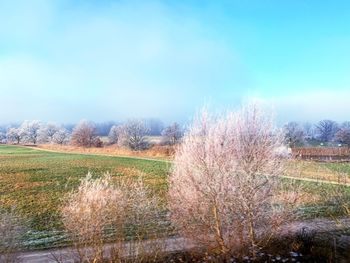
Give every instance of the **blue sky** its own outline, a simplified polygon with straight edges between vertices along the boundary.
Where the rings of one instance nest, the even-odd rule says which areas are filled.
[[[279,0],[239,1],[200,0],[196,1],[154,1],[30,0],[2,0],[0,4],[0,91],[1,101],[0,122],[21,121],[27,119],[40,119],[45,121],[74,122],[84,118],[96,121],[119,120],[135,117],[154,117],[168,121],[189,119],[197,109],[206,104],[216,108],[235,108],[243,101],[257,97],[275,108],[280,122],[292,120],[309,121],[330,118],[340,121],[350,119],[350,1]]]

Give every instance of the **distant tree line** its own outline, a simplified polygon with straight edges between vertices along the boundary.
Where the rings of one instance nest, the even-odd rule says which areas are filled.
[[[314,146],[318,145],[331,146],[345,146],[350,147],[350,122],[348,121],[341,123],[331,120],[326,119],[314,124],[308,123],[288,122],[284,127],[285,140],[287,144],[291,147],[306,146]]]
[[[12,124],[6,127],[0,125],[0,143],[19,144],[38,144],[49,143],[62,145],[69,144],[84,147],[101,147],[105,144],[129,148],[133,150],[143,150],[149,148],[156,139],[156,144],[165,145],[175,145],[180,141],[184,134],[184,129],[176,122],[166,126],[159,119],[131,119],[123,123],[111,121],[99,123],[83,120],[76,124],[69,124],[61,125],[54,123],[45,123],[37,120],[25,121],[19,125]],[[288,123],[283,126],[285,137],[285,143],[291,147],[308,146],[345,146],[350,147],[350,120],[342,123],[326,119],[314,124],[310,123],[301,123],[293,121]]]
[[[137,119],[132,119],[122,123],[113,122],[95,123],[90,121],[84,120],[75,125],[60,125],[53,123],[45,123],[37,120],[25,121],[19,125],[11,125],[8,127],[0,127],[0,143],[19,144],[42,144],[49,143],[62,145],[67,144],[84,147],[102,147],[104,143],[106,144],[129,148],[133,150],[143,150],[150,147],[150,143],[149,136],[159,136],[158,144],[167,145],[173,145],[179,142],[183,133],[181,126],[175,122],[169,126],[164,127],[163,123],[156,119],[149,119],[145,120]],[[109,138],[103,142],[102,137]]]
[[[152,128],[145,122],[141,120],[134,119],[126,122],[127,123],[112,126],[108,136],[110,144],[116,144],[120,146],[125,146],[134,150],[141,150],[145,149],[149,147],[149,142],[146,140],[147,136],[152,136]],[[174,145],[178,143],[183,135],[183,131],[179,124],[173,122],[170,126],[163,128],[159,135],[161,135],[161,140],[160,138],[159,144],[168,145]],[[161,129],[158,126],[157,129]]]
[[[52,123],[44,123],[37,120],[31,121],[24,121],[21,125],[17,126],[12,126],[5,129],[0,133],[0,140],[2,143],[21,144],[32,144],[45,143],[50,142],[58,144],[65,144],[69,141],[70,135],[69,131],[63,126]]]

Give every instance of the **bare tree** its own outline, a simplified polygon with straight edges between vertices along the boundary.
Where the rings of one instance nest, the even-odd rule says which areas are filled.
[[[183,133],[178,123],[174,122],[173,124],[167,127],[162,131],[163,141],[164,142],[169,144],[174,145],[179,142],[180,138],[182,137]]]
[[[96,128],[94,124],[94,123],[84,120],[77,124],[73,130],[71,138],[71,143],[74,145],[86,147],[98,146],[100,142],[99,137],[98,139]]]
[[[13,128],[9,128],[6,134],[7,140],[9,142],[13,143],[20,144],[20,143],[22,139],[22,134],[19,128],[17,128],[11,127]]]
[[[114,144],[118,143],[118,140],[121,139],[121,135],[124,131],[123,126],[121,125],[113,125],[110,130],[108,135],[108,139],[110,144]]]
[[[343,144],[346,144],[349,148],[350,146],[350,127],[349,129],[345,128],[341,128],[335,135],[335,139],[339,142]]]
[[[69,137],[70,135],[68,131],[64,128],[62,128],[58,130],[53,136],[52,141],[55,143],[62,145],[68,142],[69,141]]]
[[[294,147],[298,145],[302,145],[304,141],[304,132],[303,130],[297,122],[289,122],[284,127],[286,144],[287,143],[290,147]]]
[[[225,116],[216,117],[204,112],[194,122],[185,136],[175,156],[174,168],[169,180],[169,199],[171,218],[182,234],[192,239],[196,240],[209,249],[225,254],[246,246],[250,248],[254,257],[257,247],[263,246],[286,217],[286,211],[282,205],[278,210],[273,204],[272,197],[276,191],[276,179],[282,173],[284,166],[284,159],[280,158],[278,153],[283,146],[283,134],[274,127],[271,117],[252,104],[245,107],[237,113],[231,113]]]
[[[329,120],[322,120],[316,125],[316,129],[318,133],[320,140],[324,142],[328,142],[332,140],[335,134],[338,130],[338,125],[335,121]]]
[[[41,122],[37,120],[32,120],[34,121],[25,121],[21,124],[20,128],[20,132],[24,141],[30,143],[36,144],[38,140],[39,132],[40,128],[41,128],[42,124]]]
[[[147,148],[147,143],[144,136],[148,135],[149,130],[148,128],[143,121],[134,119],[135,120],[130,120],[125,124],[123,126],[122,131],[118,140],[120,140],[120,143],[124,145],[129,147],[134,150],[141,150]]]

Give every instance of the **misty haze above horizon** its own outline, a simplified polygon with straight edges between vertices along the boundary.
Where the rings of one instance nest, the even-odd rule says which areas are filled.
[[[63,123],[75,123],[82,119],[100,122],[112,120],[121,121],[131,118],[155,118],[167,122],[187,122],[199,108],[206,104],[215,109],[236,108],[243,102],[251,98],[258,98],[274,108],[279,122],[296,121],[306,121],[315,122],[322,119],[332,119],[339,122],[349,120],[350,103],[350,2],[346,1],[276,1],[204,1],[129,1],[105,0],[97,1],[41,0],[13,0],[0,2],[0,92],[1,100],[0,123],[20,122],[33,119]]]

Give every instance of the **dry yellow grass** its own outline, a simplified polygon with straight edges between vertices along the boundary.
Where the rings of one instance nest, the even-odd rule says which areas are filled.
[[[141,151],[133,151],[129,149],[112,145],[98,148],[96,147],[92,147],[88,148],[69,145],[42,144],[37,146],[39,148],[55,151],[64,152],[76,153],[93,154],[100,154],[120,156],[131,156],[149,158],[163,159],[167,160],[172,159],[175,151],[175,146],[154,146],[149,149]]]

